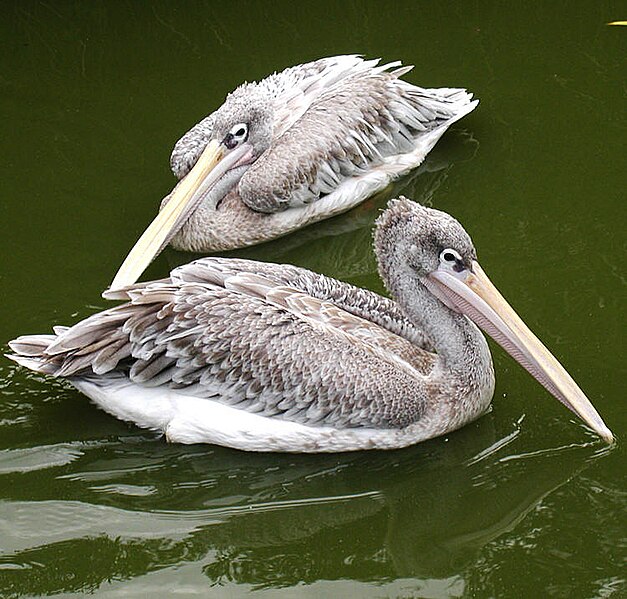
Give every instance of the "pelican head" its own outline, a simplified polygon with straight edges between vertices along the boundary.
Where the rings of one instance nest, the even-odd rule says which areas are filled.
[[[257,85],[247,84],[239,87],[228,96],[225,102],[214,114],[215,118],[213,131],[209,142],[217,143],[222,149],[225,156],[239,147],[246,145],[251,154],[251,159],[248,164],[258,158],[271,144],[273,132],[273,115],[272,104],[270,95]]]
[[[145,231],[126,258],[111,285],[112,290],[135,281],[151,261],[173,238],[201,203],[209,209],[216,209],[223,198],[239,181],[250,165],[270,147],[273,134],[273,120],[271,97],[259,85],[247,84],[238,88],[228,96],[224,104],[212,115],[213,124],[210,139],[194,137],[194,147],[187,151],[174,168],[178,175],[183,178],[166,200],[157,216]],[[198,141],[205,146],[198,147]]]
[[[402,197],[389,203],[389,207],[378,220],[374,235],[375,247],[379,271],[384,281],[404,276],[408,271],[422,279],[439,269],[444,264],[449,265],[453,268],[469,267],[477,258],[476,250],[469,235],[459,223],[447,213],[425,207]]]
[[[425,325],[425,330],[446,318],[445,313],[451,311],[456,319],[461,315],[468,318],[487,333],[498,343],[554,396],[608,442],[613,442],[613,436],[594,407],[579,387],[558,361],[524,323],[502,296],[479,265],[475,248],[469,236],[458,221],[448,214],[422,206],[401,197],[391,202],[389,207],[378,220],[375,235],[375,247],[381,276],[391,293],[399,298],[403,294],[406,310],[411,311],[416,306],[415,320]],[[417,298],[408,297],[413,292]]]

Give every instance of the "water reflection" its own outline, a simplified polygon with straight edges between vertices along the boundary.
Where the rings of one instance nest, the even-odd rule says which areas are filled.
[[[263,2],[186,3],[20,2],[2,3],[2,108],[3,112],[2,257],[3,340],[87,316],[103,288],[172,181],[167,169],[167,149],[190,124],[221,102],[223,93],[247,77],[263,77],[275,68],[345,51],[417,63],[409,80],[430,85],[466,84],[482,101],[472,118],[459,124],[474,131],[482,145],[471,163],[460,164],[466,141],[450,130],[430,155],[453,166],[421,174],[404,192],[423,202],[438,188],[432,202],[467,224],[486,263],[511,300],[575,370],[582,387],[601,400],[616,431],[625,430],[624,375],[624,269],[625,91],[625,29],[604,25],[626,13],[616,2],[510,4],[461,2],[421,4],[406,1],[384,11],[380,2],[317,3]],[[493,414],[452,437],[392,454],[330,457],[248,456],[208,447],[172,447],[97,410],[75,391],[0,364],[0,597],[98,590],[99,595],[143,597],[180,593],[238,597],[254,586],[256,597],[300,597],[625,597],[625,447],[597,461],[592,448],[564,448],[558,455],[526,454],[583,435],[557,407],[541,400],[535,382],[497,355],[497,395]],[[369,231],[377,210],[366,207],[362,226],[358,210],[250,252],[247,257],[295,263],[378,290]],[[164,277],[168,266],[160,256],[148,276]],[[295,580],[317,580],[309,586],[278,588]],[[521,431],[508,423],[528,409]],[[191,255],[170,253],[172,264],[189,261]],[[355,237],[341,230],[356,219]],[[274,508],[273,530],[265,517]],[[281,248],[301,240],[292,253]]]
[[[142,436],[73,445],[72,461],[61,467],[54,462],[48,470],[21,471],[21,486],[48,486],[48,499],[20,501],[21,491],[11,493],[0,506],[0,521],[3,555],[0,559],[0,595],[14,596],[77,591],[88,592],[114,580],[127,580],[165,569],[192,564],[202,572],[206,585],[244,584],[259,589],[345,579],[383,583],[401,578],[417,582],[440,580],[446,588],[461,589],[479,573],[482,549],[504,535],[509,538],[502,551],[514,546],[527,514],[542,505],[551,494],[573,478],[581,479],[580,472],[600,454],[584,445],[518,454],[521,446],[528,450],[533,441],[516,422],[508,433],[497,436],[490,416],[450,436],[400,451],[315,456],[247,454],[223,448],[168,446],[160,440]],[[49,477],[48,485],[42,485],[41,476]]]

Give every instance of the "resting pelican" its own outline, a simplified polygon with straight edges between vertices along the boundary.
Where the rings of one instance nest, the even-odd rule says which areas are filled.
[[[393,300],[298,267],[209,256],[173,270],[169,278],[104,293],[110,299],[125,299],[126,303],[91,316],[70,328],[56,327],[54,335],[23,336],[10,343],[13,361],[39,372],[65,378],[107,412],[143,427],[162,430],[169,441],[185,443],[207,442],[252,451],[323,452],[402,447],[452,431],[479,417],[488,408],[494,389],[494,374],[488,344],[474,322],[485,330],[553,394],[608,442],[613,435],[575,382],[508,305],[479,266],[471,239],[458,222],[447,214],[401,198],[392,202],[376,223],[375,244],[379,272]]]
[[[243,84],[228,96],[223,105],[184,135],[175,145],[170,164],[180,182],[162,203],[161,210],[128,255],[111,285],[113,289],[133,284],[150,262],[169,242],[177,249],[199,252],[226,250],[255,244],[279,237],[306,225],[348,211],[399,176],[418,166],[449,126],[473,110],[479,102],[463,89],[423,89],[399,79],[413,67],[402,67],[400,61],[377,67],[379,61],[351,55],[327,58],[289,68],[259,82]]]

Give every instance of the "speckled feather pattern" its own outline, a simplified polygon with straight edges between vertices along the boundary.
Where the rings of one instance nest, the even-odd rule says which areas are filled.
[[[415,377],[430,370],[435,357],[405,338],[372,322],[384,323],[414,341],[421,341],[421,335],[390,300],[299,268],[238,260],[206,258],[175,270],[170,280],[137,286],[127,293],[130,303],[102,312],[63,332],[44,352],[44,371],[57,376],[72,377],[121,371],[135,383],[148,386],[168,385],[199,397],[211,398],[260,415],[278,417],[309,425],[328,425],[336,427],[403,427],[419,419],[424,409],[424,397]]]
[[[314,201],[336,189],[344,180],[383,165],[387,157],[412,152],[416,137],[441,125],[452,118],[460,105],[454,100],[466,99],[466,94],[455,91],[452,98],[417,88],[399,80],[391,73],[378,71],[348,76],[316,97],[307,110],[253,165],[243,176],[237,188],[242,200],[250,209],[262,212],[274,212]]]
[[[186,442],[215,442],[250,450],[315,451],[400,447],[452,430],[479,416],[487,408],[494,389],[494,374],[485,338],[467,318],[441,305],[405,266],[405,258],[412,254],[417,230],[427,249],[437,236],[443,243],[456,239],[467,256],[474,256],[474,248],[466,246],[467,236],[453,219],[441,220],[438,212],[401,200],[392,203],[379,222],[374,240],[384,281],[399,302],[301,268],[239,259],[204,258],[173,270],[169,278],[109,292],[105,296],[126,302],[68,327],[55,327],[54,335],[27,335],[10,342],[14,361],[35,371],[67,379],[112,414],[146,427],[162,429],[171,440]],[[431,220],[434,227],[420,225],[423,219]]]
[[[289,68],[255,83],[245,83],[229,95],[221,107],[194,127],[179,140],[172,153],[171,166],[177,177],[182,178],[193,166],[212,136],[218,138],[236,122],[262,123],[269,131],[269,147],[261,149],[254,163],[233,179],[230,190],[222,188],[202,203],[171,241],[177,249],[197,251],[225,250],[263,242],[348,210],[387,185],[395,178],[418,166],[448,127],[474,109],[477,103],[466,90],[449,88],[423,89],[399,79],[412,67],[401,67],[399,62],[378,66],[378,60],[367,61],[357,56],[336,56]]]

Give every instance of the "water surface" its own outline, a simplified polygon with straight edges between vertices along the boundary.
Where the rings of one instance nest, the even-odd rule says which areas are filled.
[[[557,2],[523,6],[498,3],[304,3],[6,2],[0,20],[0,151],[1,341],[75,321],[106,305],[99,295],[173,183],[167,162],[172,145],[184,131],[215,107],[234,86],[293,64],[336,53],[357,53],[417,64],[407,80],[426,86],[466,86],[482,100],[478,109],[449,132],[419,171],[350,213],[263,246],[232,253],[258,259],[294,263],[382,292],[370,247],[372,222],[390,194],[401,193],[454,214],[472,234],[484,267],[518,311],[574,375],[620,440],[609,450],[496,347],[497,386],[493,411],[462,431],[401,451],[319,456],[253,455],[211,446],[170,446],[162,439],[107,416],[66,385],[0,363],[0,595],[9,597],[90,592],[101,596],[190,595],[239,597],[251,592],[260,597],[617,597],[625,595],[625,452],[620,443],[626,423],[624,404],[626,85],[627,28],[607,27],[606,22],[626,17],[623,4],[607,2]],[[167,250],[147,273],[157,278],[191,256]]]

